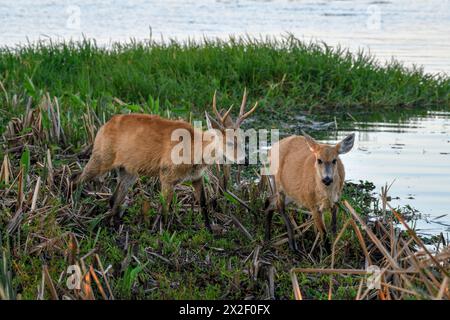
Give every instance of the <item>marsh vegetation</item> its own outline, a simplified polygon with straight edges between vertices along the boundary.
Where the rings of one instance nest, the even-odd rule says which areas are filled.
[[[338,122],[349,112],[379,112],[450,104],[450,79],[425,73],[420,70],[405,69],[399,62],[381,66],[371,57],[362,53],[354,56],[343,50],[332,49],[323,44],[305,44],[292,37],[277,41],[262,41],[249,39],[181,44],[176,42],[115,44],[109,49],[97,47],[94,42],[31,45],[21,48],[0,50],[0,123],[2,127],[0,189],[0,229],[3,262],[0,269],[0,298],[41,298],[192,299],[297,298],[332,299],[377,298],[448,298],[449,251],[444,237],[430,238],[427,246],[409,230],[403,231],[397,226],[411,217],[407,209],[389,207],[387,194],[377,195],[370,181],[346,185],[339,215],[336,246],[330,251],[317,242],[309,213],[292,206],[288,209],[295,223],[301,255],[289,251],[283,222],[277,214],[274,219],[272,243],[264,243],[264,203],[269,193],[255,166],[246,167],[240,179],[234,178],[225,191],[220,186],[221,171],[213,167],[204,178],[216,233],[208,233],[192,200],[192,184],[178,185],[171,220],[163,231],[155,223],[161,201],[157,181],[142,177],[130,192],[122,225],[115,229],[108,224],[108,200],[116,183],[114,172],[99,183],[90,184],[77,191],[72,188],[71,177],[86,164],[97,129],[114,114],[137,112],[156,114],[169,118],[202,119],[204,110],[209,109],[213,92],[218,89],[223,105],[238,104],[243,88],[247,86],[251,102],[259,101],[258,115],[248,126],[271,128],[302,111],[316,118],[335,116]],[[344,270],[365,270],[367,264],[374,264],[386,269],[380,290],[363,291],[362,286],[365,274],[347,275]],[[79,264],[84,281],[80,291],[67,288],[67,267]],[[332,269],[337,274],[314,273],[321,268]],[[330,217],[325,215],[327,226]]]

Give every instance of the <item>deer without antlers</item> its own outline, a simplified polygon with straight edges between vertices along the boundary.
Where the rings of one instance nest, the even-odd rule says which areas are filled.
[[[282,139],[271,148],[270,157],[271,174],[273,174],[273,189],[276,190],[276,194],[267,205],[266,212],[267,216],[266,227],[266,240],[270,239],[272,217],[274,209],[278,208],[286,225],[290,248],[296,252],[298,248],[294,236],[294,231],[289,217],[285,211],[285,205],[291,201],[311,211],[316,229],[322,237],[326,232],[322,217],[323,211],[331,209],[333,233],[335,232],[336,224],[337,203],[341,196],[345,178],[345,170],[339,155],[349,152],[353,148],[355,134],[351,134],[334,146],[318,143],[311,137],[303,132],[303,136],[292,136]]]

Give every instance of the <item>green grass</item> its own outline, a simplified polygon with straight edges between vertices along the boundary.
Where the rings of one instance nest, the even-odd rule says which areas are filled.
[[[88,158],[82,149],[91,142],[96,129],[116,113],[142,112],[159,114],[170,117],[202,118],[202,110],[209,109],[213,91],[219,90],[219,105],[239,104],[244,87],[248,88],[251,102],[260,101],[257,125],[277,126],[278,122],[301,111],[326,114],[341,110],[378,112],[382,110],[400,110],[406,107],[445,106],[449,105],[450,79],[425,74],[420,70],[409,70],[394,62],[382,67],[373,58],[363,54],[353,56],[341,49],[332,50],[323,44],[305,44],[290,36],[280,40],[235,39],[225,43],[219,41],[181,44],[172,42],[166,44],[148,43],[115,44],[108,50],[97,46],[92,42],[53,44],[37,44],[15,49],[0,49],[0,133],[9,133],[0,150],[0,162],[6,157],[10,160],[12,176],[17,179],[21,167],[24,173],[20,190],[17,180],[0,183],[0,238],[3,238],[4,266],[0,271],[0,285],[8,288],[9,295],[19,294],[24,299],[34,299],[41,284],[42,266],[46,264],[59,294],[64,295],[66,288],[60,277],[68,267],[68,235],[73,235],[78,241],[78,259],[95,248],[106,269],[110,265],[109,277],[115,298],[191,299],[244,298],[268,298],[265,268],[257,279],[252,278],[252,253],[257,245],[262,245],[265,193],[257,190],[255,183],[233,191],[252,206],[258,217],[256,222],[251,214],[226,197],[218,198],[221,213],[233,212],[255,238],[251,242],[229,222],[216,219],[225,229],[221,236],[213,236],[205,230],[200,214],[190,209],[190,198],[178,197],[179,203],[175,211],[173,226],[161,234],[152,228],[160,200],[157,191],[148,179],[142,178],[129,194],[131,201],[123,220],[124,226],[121,232],[110,228],[105,216],[108,211],[107,197],[85,193],[90,187],[68,199],[67,194],[70,174],[80,170]],[[330,259],[313,252],[314,262],[298,258],[284,245],[277,248],[262,246],[260,258],[275,267],[275,297],[282,299],[294,298],[288,270],[294,266],[329,267]],[[335,266],[364,267],[364,259],[353,232],[346,230]],[[356,188],[348,184],[345,196],[363,216],[373,212],[370,183]],[[307,297],[326,298],[328,277],[301,276],[301,287]],[[355,297],[355,291],[350,286],[358,283],[357,279],[346,278],[335,287],[335,298]],[[19,211],[16,200],[23,194],[23,219],[12,233],[7,235],[8,224]],[[35,213],[30,209],[33,192],[39,176],[42,182]],[[115,185],[113,175],[95,189],[106,194],[112,191]],[[311,230],[302,235],[301,242],[306,249],[312,246],[315,235]],[[279,236],[285,230],[281,219],[277,214],[274,219],[274,233]],[[292,208],[299,221],[307,219]],[[53,161],[50,167],[47,152]],[[9,121],[13,127],[4,127]],[[44,298],[50,298],[47,289]]]
[[[143,197],[135,194],[132,207],[128,208],[124,220],[124,228],[122,233],[108,227],[107,219],[102,219],[97,227],[92,230],[85,224],[78,225],[74,218],[64,214],[60,205],[44,219],[34,218],[30,224],[23,224],[19,232],[12,236],[12,242],[16,252],[12,269],[13,279],[13,288],[17,290],[21,299],[36,299],[36,290],[41,284],[42,264],[48,265],[50,275],[55,282],[68,268],[66,240],[64,234],[71,231],[79,241],[79,258],[95,249],[101,258],[105,267],[111,266],[109,274],[111,286],[116,299],[242,299],[251,297],[263,299],[267,297],[264,270],[260,271],[260,276],[256,279],[251,278],[252,259],[246,259],[261,242],[263,233],[263,224],[254,226],[250,215],[233,204],[228,207],[256,237],[255,242],[250,242],[231,225],[225,228],[227,232],[220,236],[212,236],[204,227],[200,214],[188,210],[180,214],[180,221],[173,224],[170,231],[165,231],[161,234],[151,230],[151,224],[144,224],[141,209]],[[318,262],[304,261],[291,252],[286,244],[275,250],[266,246],[261,249],[260,258],[272,264],[276,271],[275,278],[275,296],[279,299],[293,299],[292,287],[288,272],[292,266],[315,267],[327,267],[330,258],[320,258],[316,251],[313,255]],[[328,276],[304,276],[300,282],[306,298],[327,299]],[[363,257],[354,243],[352,232],[347,232],[347,239],[341,243],[349,256],[337,254],[338,264],[361,266],[365,263]],[[353,288],[358,282],[359,278],[347,279],[335,286],[335,298],[354,298]],[[281,217],[275,215],[274,224],[275,236],[285,231]],[[307,248],[311,246],[315,236],[314,231],[310,231],[301,238]],[[65,286],[65,277],[56,285],[60,294],[67,290]],[[100,211],[105,210],[96,202],[86,207]],[[47,242],[43,239],[55,240],[50,246],[41,245]],[[126,236],[124,232],[128,233],[128,246],[124,246]],[[3,225],[0,229],[2,235],[6,235]],[[149,254],[150,251],[156,253],[162,258]],[[51,298],[47,290],[44,298]],[[92,219],[89,214],[85,214],[85,219]],[[85,263],[89,264],[93,260],[87,259]],[[306,219],[298,215],[296,219]],[[348,190],[354,190],[351,185]]]
[[[0,90],[3,100],[6,93],[12,101],[14,94],[19,99],[31,96],[37,99],[46,92],[61,99],[63,112],[78,114],[77,109],[86,104],[92,106],[97,114],[117,112],[111,105],[112,98],[118,98],[129,104],[132,111],[145,111],[158,107],[186,116],[192,111],[197,115],[210,108],[210,102],[214,90],[219,90],[220,104],[226,106],[239,101],[245,86],[250,90],[250,100],[260,100],[262,116],[272,114],[286,115],[286,111],[293,113],[303,110],[327,112],[340,108],[360,109],[372,111],[382,108],[400,108],[408,106],[450,105],[450,79],[443,76],[426,74],[420,69],[407,69],[397,62],[381,65],[373,57],[362,52],[354,55],[343,49],[333,49],[321,43],[304,43],[291,36],[276,40],[271,39],[261,40],[244,38],[212,41],[179,43],[170,41],[163,44],[153,42],[143,43],[114,44],[108,49],[96,45],[94,41],[55,43],[38,43],[12,49],[0,48],[0,80],[7,93]],[[19,111],[7,108],[2,110],[3,123]]]

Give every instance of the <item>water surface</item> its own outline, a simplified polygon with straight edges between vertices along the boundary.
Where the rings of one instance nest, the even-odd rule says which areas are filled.
[[[417,226],[421,233],[428,234],[435,234],[441,231],[445,233],[450,231],[450,112],[437,112],[431,111],[424,115],[416,116],[395,122],[386,120],[355,122],[330,137],[325,142],[334,143],[343,138],[351,132],[356,132],[355,148],[349,153],[341,156],[346,168],[346,179],[355,181],[364,180],[372,181],[377,187],[378,194],[384,184],[392,184],[389,195],[393,197],[391,205],[398,206],[409,205],[420,211],[423,215],[423,219],[417,222]]]
[[[427,72],[450,72],[450,0],[423,0],[419,1],[399,0],[384,1],[366,0],[305,0],[166,0],[162,1],[150,0],[131,0],[127,1],[109,0],[98,1],[78,0],[22,0],[18,1],[0,0],[0,45],[13,46],[17,44],[49,37],[53,39],[79,39],[83,36],[96,39],[100,44],[107,44],[111,41],[126,41],[132,38],[139,40],[148,39],[152,30],[153,39],[167,38],[176,38],[182,40],[189,38],[216,37],[226,38],[230,35],[275,36],[289,32],[302,39],[324,41],[331,46],[340,45],[355,52],[361,48],[369,50],[382,61],[390,60],[394,56],[409,66],[413,64],[423,65]]]
[[[131,37],[137,40],[171,38],[182,40],[190,38],[215,37],[226,38],[230,35],[279,36],[288,32],[302,39],[324,41],[330,45],[340,45],[355,52],[362,48],[371,52],[381,61],[389,61],[393,56],[410,66],[414,64],[423,65],[425,71],[434,73],[443,72],[450,74],[450,0],[425,0],[419,1],[397,0],[388,1],[360,0],[333,1],[329,0],[167,0],[163,1],[147,0],[120,1],[116,0],[91,1],[85,0],[24,0],[18,1],[0,0],[0,46],[13,46],[31,41],[50,38],[56,40],[79,39],[83,37],[94,38],[99,44],[107,45],[112,41],[128,41]],[[356,149],[343,157],[349,180],[372,180],[378,187],[395,180],[390,192],[393,197],[400,197],[392,203],[401,205],[410,204],[429,216],[430,224],[423,220],[419,226],[424,232],[449,231],[450,217],[437,218],[450,213],[450,114],[445,112],[431,112],[427,114],[394,121],[386,119],[355,122],[352,127],[338,132],[337,138],[341,138],[350,131],[357,131]]]

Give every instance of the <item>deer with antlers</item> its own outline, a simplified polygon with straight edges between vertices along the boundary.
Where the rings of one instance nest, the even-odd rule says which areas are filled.
[[[237,130],[245,118],[255,111],[257,104],[248,112],[244,113],[247,95],[245,90],[239,116],[236,122],[232,122],[230,114],[232,107],[222,115],[217,110],[215,93],[213,100],[213,110],[218,119],[215,119],[205,112],[208,128],[213,130],[203,131],[182,120],[168,120],[155,115],[135,114],[115,115],[99,129],[95,139],[90,159],[81,174],[75,181],[75,185],[92,180],[114,169],[118,169],[118,184],[110,200],[110,204],[113,217],[116,223],[122,212],[121,207],[129,188],[133,185],[140,175],[153,176],[159,177],[161,185],[161,193],[164,199],[162,208],[165,218],[172,202],[175,185],[187,180],[192,181],[196,202],[200,204],[200,210],[204,218],[205,225],[211,232],[211,227],[207,209],[202,176],[207,166],[213,163],[220,163],[220,159],[226,158],[232,161],[236,158],[236,154],[243,155],[243,148],[241,144],[234,144],[235,141],[230,142],[225,139],[226,131]],[[232,148],[226,147],[232,143]]]
[[[238,146],[236,149],[236,154],[235,158],[237,163],[240,165],[246,159],[240,155],[244,155],[244,145],[245,141],[241,141],[237,133],[240,128],[241,124],[255,111],[258,105],[257,101],[252,108],[247,112],[245,112],[245,108],[247,103],[247,91],[245,88],[243,96],[241,103],[239,114],[234,122],[230,113],[233,107],[233,105],[225,112],[222,108],[219,113],[216,104],[216,93],[214,94],[213,99],[213,104],[212,108],[218,122],[212,124],[212,128],[220,130],[224,135],[228,132],[231,134],[233,141],[227,141],[231,145]],[[223,175],[222,186],[224,190],[227,188],[228,182],[230,179],[231,164],[223,164]],[[240,171],[240,166],[238,170],[238,175]]]

